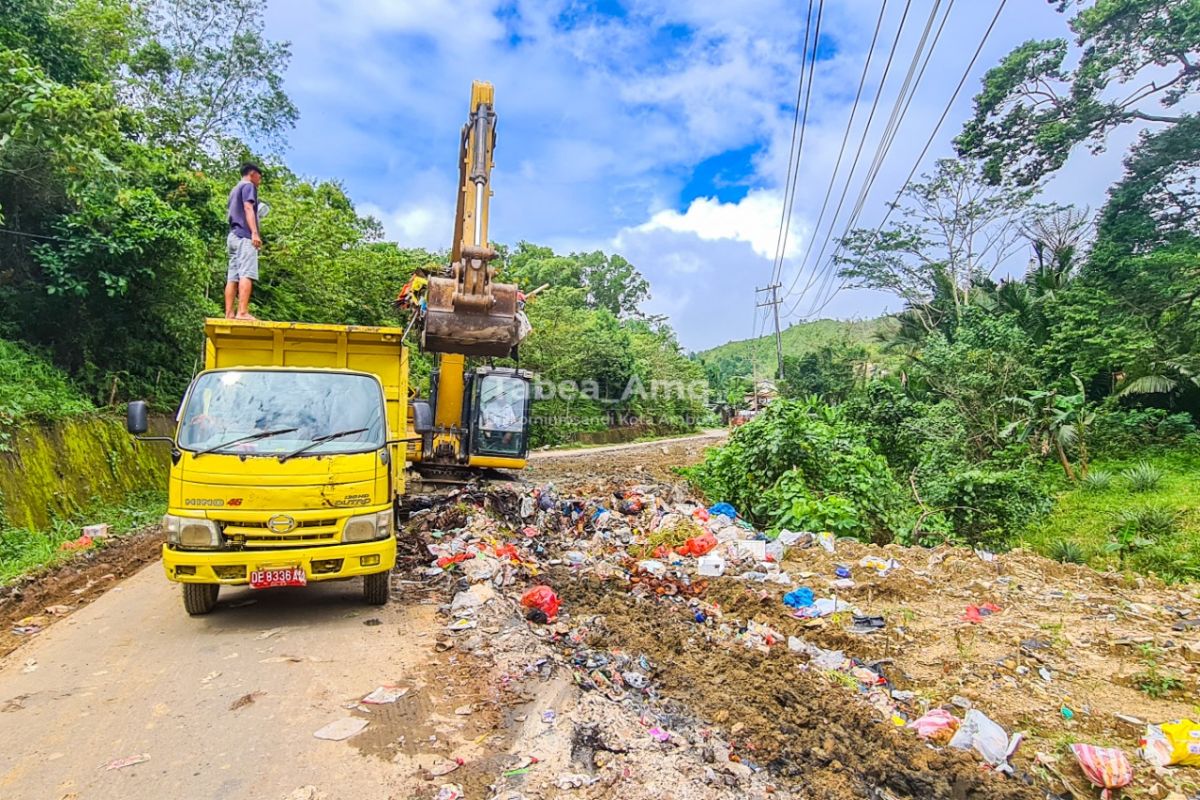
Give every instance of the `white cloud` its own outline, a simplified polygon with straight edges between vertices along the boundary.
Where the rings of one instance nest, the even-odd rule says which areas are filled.
[[[402,247],[418,247],[434,250],[441,250],[450,247],[453,236],[453,209],[440,204],[406,204],[391,210],[386,210],[372,203],[360,203],[357,208],[360,214],[377,218],[383,225],[388,238],[395,241]]]
[[[727,239],[750,244],[755,253],[765,258],[775,259],[780,240],[779,226],[782,207],[782,192],[760,189],[751,191],[738,202],[721,202],[718,198],[702,197],[694,199],[683,213],[670,209],[663,209],[652,215],[648,221],[632,229],[639,232],[662,230],[690,233],[706,241]],[[787,252],[789,256],[795,254],[804,237],[803,223],[794,219],[789,234]],[[625,232],[615,240],[619,247]]]

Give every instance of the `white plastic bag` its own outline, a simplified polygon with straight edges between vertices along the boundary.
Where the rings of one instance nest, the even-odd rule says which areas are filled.
[[[997,772],[1012,773],[1012,768],[1008,761],[1019,745],[1022,738],[1021,734],[1014,735],[1011,739],[1001,726],[976,709],[971,709],[967,713],[961,725],[949,742],[949,746],[961,749],[975,749]]]

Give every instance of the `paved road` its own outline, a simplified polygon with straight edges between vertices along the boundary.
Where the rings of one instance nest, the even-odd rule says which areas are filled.
[[[228,590],[216,612],[204,618],[188,618],[182,609],[178,587],[167,582],[155,563],[44,632],[0,662],[0,798],[7,800],[130,800],[170,798],[288,798],[296,789],[313,784],[331,799],[409,797],[397,785],[405,756],[366,757],[350,742],[318,741],[312,733],[329,722],[350,714],[344,707],[382,683],[397,682],[419,688],[432,682],[434,605],[393,603],[382,610],[361,605],[359,581],[309,587],[304,603],[289,602],[288,589],[253,593],[247,589]],[[115,770],[103,769],[109,761],[138,754],[150,755],[148,762]],[[415,725],[430,733],[429,705],[423,701]],[[255,692],[265,692],[240,709],[230,709],[238,699]],[[401,742],[403,724],[389,734]],[[238,608],[230,605],[249,598],[256,602]],[[380,626],[363,626],[371,618],[381,619]]]

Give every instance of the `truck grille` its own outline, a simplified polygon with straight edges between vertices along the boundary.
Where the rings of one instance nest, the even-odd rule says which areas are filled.
[[[266,522],[225,522],[223,530],[224,536],[231,545],[249,548],[262,548],[297,547],[336,543],[339,537],[338,519],[334,519],[297,521],[295,529],[279,535],[268,530]]]

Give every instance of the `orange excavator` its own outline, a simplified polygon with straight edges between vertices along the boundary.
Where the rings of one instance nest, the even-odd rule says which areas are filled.
[[[417,473],[429,483],[459,483],[525,468],[529,445],[531,380],[529,371],[483,364],[468,368],[467,357],[488,359],[515,356],[520,339],[529,329],[520,308],[522,301],[517,285],[495,281],[497,252],[487,240],[496,122],[493,85],[476,80],[472,86],[469,116],[461,135],[456,219],[450,266],[428,279],[426,300],[413,311],[421,350],[437,355],[428,398],[414,398],[410,404],[411,441],[407,455]]]

